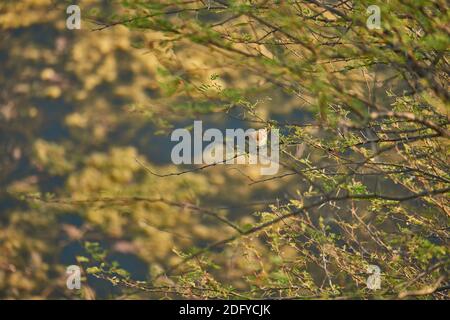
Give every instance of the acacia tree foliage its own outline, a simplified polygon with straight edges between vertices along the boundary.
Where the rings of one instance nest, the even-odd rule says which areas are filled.
[[[180,253],[184,260],[161,273],[176,280],[176,284],[168,289],[187,296],[212,297],[276,297],[287,298],[348,296],[353,297],[401,297],[425,295],[441,298],[446,296],[448,269],[449,170],[448,161],[448,75],[449,19],[446,1],[235,1],[216,0],[212,1],[123,1],[124,12],[111,18],[99,16],[93,19],[99,31],[121,25],[143,32],[156,30],[164,39],[143,45],[171,51],[173,57],[161,62],[167,79],[165,101],[175,101],[168,109],[178,111],[176,101],[183,101],[182,115],[191,115],[196,112],[215,112],[237,116],[267,128],[279,128],[282,133],[281,165],[284,171],[274,177],[252,180],[251,184],[267,184],[278,179],[288,179],[297,185],[297,194],[284,203],[274,203],[268,211],[258,212],[259,221],[252,225],[242,226],[233,235],[190,253]],[[280,107],[269,102],[269,114],[260,115],[259,100],[277,90],[290,97],[298,109],[313,113],[315,117],[278,121],[270,116],[270,109]],[[205,68],[211,69],[211,79],[205,81],[183,65],[183,56],[205,51],[210,57]],[[225,269],[233,267],[233,255],[244,255],[251,265],[243,276],[245,284],[230,288]],[[382,271],[382,289],[374,292],[365,287],[368,264],[378,265]],[[377,5],[381,10],[381,27],[377,29],[367,28],[367,7]],[[164,290],[153,283],[133,283],[119,277],[115,281],[149,291]],[[237,71],[237,77],[226,76],[229,69]],[[214,81],[223,78],[221,86]]]
[[[33,228],[52,225],[42,214],[62,212],[61,206],[70,206],[89,222],[77,237],[86,241],[86,253],[77,259],[88,273],[119,286],[126,297],[251,298],[448,298],[449,240],[448,81],[449,18],[446,1],[242,1],[160,1],[128,0],[94,6],[87,16],[94,31],[89,36],[96,39],[108,36],[108,41],[79,42],[73,53],[74,63],[68,67],[82,87],[72,98],[83,104],[83,112],[67,116],[65,121],[89,132],[73,134],[71,143],[53,144],[40,140],[35,143],[35,161],[54,175],[64,176],[64,191],[55,192],[57,196],[25,195],[37,209],[24,216],[10,215],[8,232],[12,234],[37,216],[41,219],[33,223]],[[205,114],[244,120],[256,127],[277,128],[281,131],[280,172],[273,177],[256,176],[251,168],[234,167],[241,177],[232,183],[218,183],[226,169],[208,167],[203,169],[160,168],[134,159],[139,156],[133,148],[117,148],[94,152],[104,137],[91,140],[100,121],[112,127],[117,121],[117,110],[107,114],[103,97],[91,89],[101,84],[112,90],[120,81],[121,68],[134,70],[129,86],[113,92],[132,104],[130,111],[152,122],[162,130],[170,129],[176,120],[197,118]],[[138,281],[106,258],[108,253],[95,241],[106,239],[131,239],[146,262],[154,267],[148,281]],[[255,188],[268,197],[283,186],[287,188],[285,198],[258,204],[247,202],[246,192]],[[218,209],[201,207],[203,195],[214,197],[228,193],[230,204],[240,204],[239,217],[234,206]],[[51,241],[39,233],[37,245],[5,245],[11,260],[18,260],[16,253],[30,246],[49,255],[52,248],[38,249]],[[377,265],[381,270],[381,289],[374,291],[366,287],[368,265]],[[369,5],[378,5],[381,10],[381,29],[369,29],[366,23]],[[125,57],[102,59],[102,54],[111,50],[118,56],[123,53],[126,41],[131,41],[135,51]],[[180,238],[156,236],[142,220],[166,232],[176,230]],[[158,66],[143,77],[140,72],[150,61]],[[292,111],[288,120],[280,120],[277,112],[286,108]],[[151,98],[134,99],[130,95],[141,97],[147,86],[151,86]],[[217,223],[203,225],[195,212]],[[95,69],[95,64],[107,63],[115,66]],[[44,278],[49,267],[45,266],[40,277]],[[156,84],[147,80],[145,76],[156,79]],[[177,257],[167,254],[173,248]],[[76,142],[84,144],[81,152]]]

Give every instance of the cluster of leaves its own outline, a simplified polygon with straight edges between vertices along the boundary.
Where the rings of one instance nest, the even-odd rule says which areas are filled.
[[[178,64],[177,74],[183,74],[182,82],[194,85],[171,90],[180,100],[195,96],[198,101],[214,101],[225,110],[239,109],[239,116],[283,131],[282,165],[286,171],[277,177],[251,182],[267,185],[277,179],[291,179],[297,194],[288,204],[273,206],[270,212],[259,212],[260,221],[237,235],[213,244],[184,258],[184,264],[204,255],[211,255],[222,270],[217,273],[208,261],[196,264],[203,272],[199,274],[199,282],[208,268],[221,284],[234,280],[223,271],[229,266],[229,253],[239,249],[250,261],[251,270],[246,270],[247,288],[240,292],[251,296],[304,297],[357,296],[395,296],[404,289],[427,286],[435,290],[416,290],[439,297],[445,296],[448,267],[448,197],[449,187],[448,146],[448,53],[449,39],[447,5],[445,1],[387,2],[357,1],[216,1],[208,5],[201,1],[185,3],[163,1],[157,5],[146,1],[124,1],[129,13],[103,23],[104,28],[122,24],[132,29],[160,31],[176,50],[177,63],[192,51],[205,52],[218,58],[206,62],[211,71],[228,77],[227,68],[238,70],[246,82],[242,83],[234,77],[217,89],[195,77],[195,72]],[[252,106],[251,100],[272,90],[278,90],[291,97],[297,108],[317,114],[313,121],[276,121],[270,114]],[[383,290],[373,293],[365,287],[367,264],[378,264],[383,271]],[[381,28],[373,31],[366,26],[367,7],[374,4],[381,9]],[[235,98],[225,96],[222,86],[240,93]],[[189,273],[189,267],[182,264],[176,267]],[[167,70],[176,69],[170,60],[166,65]],[[221,247],[220,254],[210,252]]]

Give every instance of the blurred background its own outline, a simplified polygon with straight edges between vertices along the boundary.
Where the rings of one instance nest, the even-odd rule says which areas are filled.
[[[172,248],[184,249],[222,238],[234,230],[215,219],[189,210],[165,204],[131,200],[127,198],[137,196],[153,198],[161,196],[180,203],[187,202],[206,208],[218,208],[243,225],[254,222],[253,211],[283,200],[297,190],[286,180],[252,186],[248,184],[259,177],[259,166],[239,166],[239,170],[221,166],[182,176],[159,178],[148,174],[135,160],[138,156],[157,172],[170,173],[179,169],[171,164],[170,153],[174,144],[169,140],[172,129],[192,126],[194,120],[203,120],[203,128],[257,128],[262,126],[238,117],[239,113],[214,114],[217,101],[210,100],[196,106],[194,97],[171,97],[177,84],[166,68],[182,64],[183,70],[192,70],[192,75],[210,85],[226,87],[230,83],[237,87],[249,87],[249,82],[258,80],[242,76],[237,69],[224,67],[211,60],[209,53],[192,48],[155,47],[152,43],[164,36],[155,32],[134,32],[121,26],[98,31],[86,20],[90,9],[99,10],[101,1],[78,1],[82,9],[82,30],[67,30],[66,25],[66,2],[24,0],[3,2],[0,11],[1,42],[0,47],[1,74],[0,79],[0,298],[55,298],[72,297],[73,293],[65,289],[65,267],[77,263],[76,257],[85,254],[84,241],[97,242],[110,251],[108,259],[116,261],[137,280],[147,280],[151,272],[179,260]],[[294,110],[295,101],[282,91],[266,88],[247,93],[258,105],[260,117],[306,121],[314,116],[311,112]],[[109,298],[115,289],[110,283],[90,276],[82,294],[84,298]],[[82,202],[93,198],[125,198],[112,203]],[[54,197],[61,199],[67,197],[79,203],[51,202]],[[46,198],[47,202],[27,202],[24,197]],[[229,269],[229,278],[239,279],[239,270]],[[111,6],[104,0],[103,10],[120,10]],[[214,78],[215,71],[220,72],[220,78]]]

